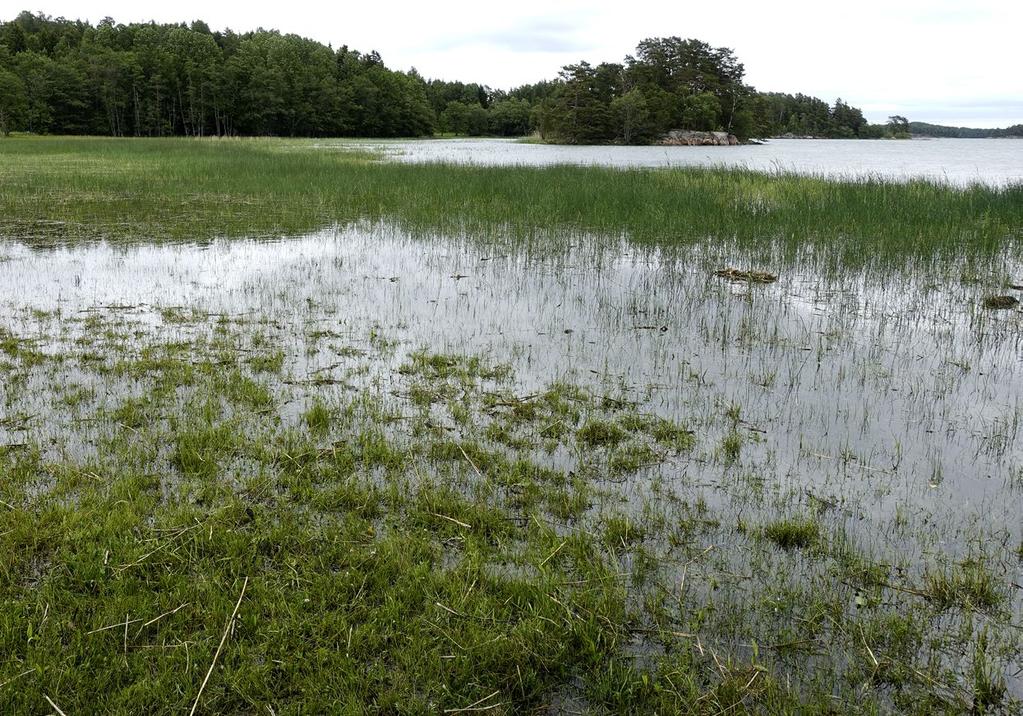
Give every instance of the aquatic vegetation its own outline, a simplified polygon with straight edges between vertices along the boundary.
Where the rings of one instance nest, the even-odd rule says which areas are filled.
[[[314,398],[312,403],[303,415],[303,419],[310,430],[316,434],[324,434],[328,432],[332,420],[330,410],[321,400]]]
[[[0,142],[0,231],[43,245],[80,240],[146,238],[151,241],[209,240],[221,236],[282,236],[360,221],[388,220],[413,233],[469,234],[481,241],[536,244],[561,234],[587,233],[618,237],[653,246],[694,246],[710,241],[736,241],[751,249],[778,248],[791,257],[811,245],[824,248],[842,265],[895,262],[959,253],[968,243],[970,256],[979,259],[1019,245],[1023,210],[1023,188],[954,187],[926,181],[899,182],[878,177],[856,182],[732,169],[683,168],[662,170],[585,167],[478,167],[436,164],[413,165],[369,160],[357,141],[328,151],[316,140],[25,138]],[[751,197],[770,197],[771,211],[765,213]],[[775,272],[778,267],[764,264],[757,270]]]
[[[776,282],[778,277],[776,275],[763,271],[729,268],[716,270],[714,274],[719,277],[734,281],[742,281],[752,283],[760,283],[767,284]]]
[[[928,595],[939,608],[946,609],[953,606],[957,606],[968,609],[993,610],[1003,604],[1006,598],[1000,587],[999,582],[980,559],[971,558],[940,569],[929,571],[925,576]]]
[[[983,298],[982,303],[985,308],[994,309],[999,309],[1003,310],[1013,308],[1019,305],[1019,299],[1013,296],[1000,295],[994,296],[987,296]]]
[[[947,190],[928,185],[821,186],[810,180],[709,172],[608,172],[581,168],[500,172],[320,160],[304,142],[115,143],[16,139],[5,164],[0,276],[0,710],[18,713],[59,707],[67,713],[207,710],[226,713],[311,711],[740,713],[833,712],[978,713],[1019,711],[1023,565],[1021,524],[1019,311],[985,311],[982,300],[1022,274],[1013,190]],[[635,207],[657,215],[668,191],[696,198],[710,185],[725,193],[736,186],[770,193],[787,218],[761,224],[772,238],[706,204],[708,214],[681,230],[687,209],[664,205],[664,236]],[[194,213],[182,212],[182,182],[163,185],[132,162],[177,170],[204,192],[221,179],[223,215],[198,196]],[[494,224],[517,181],[564,193]],[[727,265],[770,268],[776,282],[719,281],[712,271]],[[901,237],[908,242],[853,261],[837,235],[844,222],[857,249]],[[348,199],[328,196],[328,168],[351,181]],[[791,209],[811,199],[838,203],[811,216]],[[55,201],[72,180],[98,192]],[[933,202],[934,215],[917,220],[909,198]],[[983,228],[964,206],[965,196],[990,213]],[[489,181],[493,206],[455,205],[480,199]],[[280,235],[325,223],[329,228],[284,240]],[[837,228],[810,224],[833,210]],[[864,201],[861,215],[840,216],[853,201]],[[119,224],[131,209],[139,219],[131,230]],[[266,229],[274,239],[236,238]],[[336,209],[350,200],[352,224]]]
[[[764,537],[775,543],[784,550],[803,549],[813,546],[820,540],[820,525],[814,520],[803,517],[794,517],[777,521],[765,526],[763,530]]]
[[[577,438],[579,442],[588,447],[613,446],[617,445],[627,438],[628,433],[614,422],[594,419],[588,421],[577,430]]]

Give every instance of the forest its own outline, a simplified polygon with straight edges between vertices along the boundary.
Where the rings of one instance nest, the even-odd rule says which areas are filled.
[[[671,129],[728,131],[742,139],[783,135],[848,138],[883,136],[886,125],[868,125],[861,111],[837,98],[833,104],[803,94],[762,93],[744,82],[745,69],[732,50],[678,37],[645,39],[622,63],[578,63],[563,67],[557,78],[505,91],[478,84],[424,78],[414,68],[407,72],[388,69],[377,51],[361,52],[345,46],[335,49],[304,37],[259,29],[252,32],[215,31],[199,20],[190,24],[118,23],[108,17],[97,24],[24,12],[0,26],[0,132],[127,136],[291,136],[413,137],[439,134],[509,136],[536,134],[546,142],[647,144]]]
[[[979,128],[946,126],[914,121],[908,123],[908,130],[916,135],[933,137],[956,138],[1000,138],[1023,137],[1023,124],[1018,124],[1003,128]]]

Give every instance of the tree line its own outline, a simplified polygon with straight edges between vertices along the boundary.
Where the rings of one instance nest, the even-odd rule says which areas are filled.
[[[24,13],[0,26],[0,97],[6,128],[38,132],[127,136],[203,135],[362,136],[417,136],[432,133],[435,123],[422,78],[388,70],[377,53],[361,54],[344,47],[336,51],[308,39],[261,30],[249,33],[213,32],[202,21],[188,25],[116,24],[108,18],[97,25]]]
[[[126,136],[213,135],[412,137],[436,134],[519,136],[537,132],[545,140],[569,143],[646,143],[673,129],[726,131],[743,138],[789,134],[829,137],[878,136],[878,126],[867,124],[860,110],[837,99],[832,105],[810,96],[759,92],[744,82],[744,67],[731,50],[677,37],[645,39],[623,63],[579,63],[564,67],[557,79],[502,91],[484,85],[425,79],[414,69],[406,73],[388,69],[377,52],[361,53],[346,46],[336,49],[306,38],[262,29],[252,32],[213,31],[202,21],[187,24],[117,23],[108,18],[96,24],[25,12],[0,26],[0,131]]]
[[[361,53],[346,46],[336,49],[296,35],[262,30],[251,32],[213,31],[201,20],[188,24],[118,24],[107,18],[96,25],[23,12],[13,21],[0,23],[0,132],[20,131],[60,134],[90,134],[119,136],[226,135],[400,137],[428,136],[438,132],[518,136],[532,132],[533,92],[543,92],[546,82],[510,94],[460,82],[427,81],[415,71],[403,72],[388,70],[378,52]]]
[[[908,122],[907,126],[909,131],[913,134],[924,136],[950,138],[988,138],[1023,137],[1023,124],[1018,124],[1003,128],[978,128],[945,126],[921,122]]]

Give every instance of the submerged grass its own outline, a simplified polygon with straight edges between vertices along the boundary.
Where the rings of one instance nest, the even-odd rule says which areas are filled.
[[[635,662],[623,648],[641,629],[619,561],[641,547],[650,528],[618,510],[594,524],[599,536],[578,522],[597,496],[593,486],[530,449],[507,449],[487,443],[488,424],[529,434],[554,414],[569,422],[624,432],[615,419],[653,440],[691,444],[693,437],[668,421],[632,414],[629,404],[560,382],[531,397],[494,396],[493,381],[513,381],[512,370],[477,356],[415,352],[393,371],[401,382],[458,383],[468,420],[460,428],[449,425],[443,409],[417,411],[415,399],[368,390],[331,408],[315,385],[292,392],[245,356],[248,337],[217,328],[217,340],[147,345],[121,354],[114,368],[98,361],[81,364],[99,380],[137,380],[143,394],[92,409],[88,424],[103,426],[90,458],[45,457],[34,447],[0,456],[0,506],[4,511],[0,550],[0,708],[22,714],[54,702],[63,712],[168,713],[193,709],[221,713],[421,713],[554,711],[563,692],[596,711],[716,713],[723,708],[796,704],[789,690],[745,664],[718,665],[685,652],[659,659],[655,667]],[[64,356],[9,366],[7,372],[61,370]],[[405,413],[407,428],[388,430],[390,409]],[[576,444],[574,430],[554,441],[565,451]],[[294,401],[304,406],[297,416],[285,420],[284,407]],[[537,410],[515,412],[535,399]]]
[[[1006,596],[1001,589],[999,581],[980,559],[971,558],[954,564],[942,569],[929,572],[925,577],[929,595],[938,607],[942,609],[957,607],[987,611],[995,610],[1006,601]]]
[[[969,473],[989,471],[978,450],[1002,450],[1008,500],[1020,489],[1015,409],[968,438],[956,422],[958,402],[1014,404],[1017,314],[962,308],[978,275],[958,259],[1002,255],[1020,239],[1020,189],[957,189],[924,183],[840,182],[738,171],[481,168],[388,164],[299,142],[252,140],[106,140],[53,138],[0,141],[0,234],[48,245],[104,237],[132,242],[298,232],[335,222],[386,218],[432,235],[403,249],[400,278],[337,251],[239,286],[240,304],[159,295],[150,305],[100,305],[93,288],[44,312],[11,289],[0,326],[0,712],[221,713],[1018,713],[1021,535],[979,507],[941,512],[913,495],[958,480],[933,434],[952,432],[970,454]],[[481,240],[555,239],[583,230],[669,246],[696,242],[812,253],[815,267],[793,288],[727,284],[702,266],[685,283],[670,280],[682,264],[635,270],[651,253],[615,242],[614,252],[638,254],[622,273],[590,260],[510,261],[475,279],[463,275],[498,262],[431,233],[479,230]],[[920,259],[911,271],[886,271],[895,299],[909,278],[911,301],[883,312],[847,304],[861,295],[835,276],[815,287],[817,268]],[[914,367],[933,348],[914,301],[935,299],[920,283],[955,282],[958,299],[937,298],[941,332],[968,314],[970,351],[950,342],[946,361]],[[443,306],[420,320],[467,322],[422,342],[406,303],[396,314],[391,299]],[[483,321],[482,310],[523,297],[542,309],[523,323]],[[66,252],[23,252],[28,273]],[[700,354],[722,355],[736,372],[710,372]],[[173,261],[167,291],[196,277]],[[921,442],[927,467],[903,453],[903,439]],[[790,310],[802,331],[781,331],[774,319]],[[369,251],[386,255],[385,235],[368,232]],[[415,282],[432,270],[442,277],[434,292]],[[890,422],[893,404],[920,436]],[[616,293],[585,284],[592,277],[629,290]],[[991,376],[959,394],[952,388],[979,375]],[[809,302],[820,323],[793,308]],[[538,290],[562,282],[579,292]],[[138,248],[115,254],[129,266]],[[607,313],[575,312],[573,301]]]
[[[33,713],[53,700],[64,712],[169,713],[192,709],[222,713],[568,713],[948,713],[1016,707],[1004,669],[1018,643],[1005,611],[1004,581],[977,559],[925,570],[922,590],[891,583],[891,566],[875,563],[830,522],[824,540],[823,505],[785,513],[751,531],[687,491],[686,477],[641,493],[640,505],[628,505],[634,472],[689,459],[703,432],[639,410],[633,393],[559,381],[525,391],[514,369],[483,356],[413,349],[401,358],[375,333],[352,360],[383,369],[395,382],[370,381],[360,393],[297,379],[295,363],[276,374],[251,361],[252,325],[206,317],[169,343],[116,320],[89,319],[91,334],[119,340],[91,346],[97,357],[13,351],[4,388],[9,405],[19,405],[41,384],[81,408],[69,432],[92,436],[85,455],[50,449],[52,426],[29,415],[20,418],[22,442],[0,453],[0,710]],[[456,385],[451,399],[421,402],[412,388],[434,395]],[[59,384],[69,367],[92,391]],[[725,555],[736,532],[748,563]],[[973,655],[950,666],[941,655],[950,649]],[[969,623],[974,616],[987,620],[981,637]],[[726,423],[738,425],[739,409],[731,409]],[[138,392],[121,395],[125,380]]]
[[[966,243],[977,256],[994,254],[1019,245],[1023,223],[1023,188],[954,187],[927,181],[902,182],[880,178],[849,181],[731,169],[621,169],[568,166],[540,168],[405,164],[375,160],[364,152],[328,150],[310,141],[211,139],[14,138],[0,142],[0,209],[4,234],[46,241],[81,238],[199,240],[223,236],[298,234],[333,223],[381,219],[397,222],[406,230],[534,237],[565,231],[592,232],[670,247],[717,238],[755,247],[780,246],[794,252],[812,242],[829,248],[836,260],[855,263],[960,253]]]

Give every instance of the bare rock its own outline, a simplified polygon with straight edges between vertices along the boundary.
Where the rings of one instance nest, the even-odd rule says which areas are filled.
[[[661,145],[682,146],[734,146],[740,144],[738,138],[728,132],[680,130],[672,130],[665,135],[657,143]]]
[[[1019,299],[1012,296],[1004,295],[988,296],[983,298],[982,304],[985,308],[999,310],[1010,309],[1016,307],[1020,303]]]
[[[752,270],[743,270],[729,267],[717,270],[713,273],[719,277],[734,281],[740,281],[752,283],[761,283],[765,284],[777,281],[777,276],[768,272]]]

